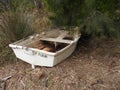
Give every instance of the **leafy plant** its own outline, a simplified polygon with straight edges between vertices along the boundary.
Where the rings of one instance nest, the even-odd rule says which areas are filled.
[[[115,22],[114,22],[108,17],[107,17],[101,13],[97,11],[98,12],[92,12],[92,13],[88,18],[87,17],[85,21],[84,19],[83,25],[84,23],[84,28],[83,32],[85,32],[89,35],[101,37],[109,37],[107,38],[116,37],[116,39],[119,35],[119,31],[115,26]]]
[[[113,37],[120,36],[119,33],[120,31],[116,28],[115,23],[117,23],[120,21],[119,17],[115,12],[119,5],[116,5],[116,2],[115,0],[73,0],[44,0],[46,7],[46,9],[50,12],[51,12],[50,16],[50,20],[55,24],[53,25],[60,26],[66,26],[70,27],[73,26],[77,26],[82,27],[82,29],[81,31],[85,33],[83,34],[89,34],[93,36],[100,36]],[[119,20],[117,22],[115,22],[115,20]],[[120,1],[118,0],[117,0],[118,3]],[[116,16],[116,14],[117,15],[117,19]]]
[[[44,0],[47,10],[48,10],[53,13],[51,14],[50,18],[53,22],[55,25],[60,26],[73,26],[77,24],[78,19],[80,16],[80,11],[82,6],[83,0],[74,0],[76,1],[70,0]],[[78,6],[79,4],[79,8]]]

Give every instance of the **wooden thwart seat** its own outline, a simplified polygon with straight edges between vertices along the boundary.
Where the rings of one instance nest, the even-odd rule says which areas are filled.
[[[67,40],[61,39],[57,38],[59,39],[49,38],[42,38],[39,40],[46,41],[50,41],[54,42],[65,43],[69,44],[73,41],[71,40]]]

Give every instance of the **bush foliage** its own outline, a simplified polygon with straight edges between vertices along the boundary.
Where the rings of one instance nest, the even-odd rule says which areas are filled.
[[[82,32],[93,35],[99,36],[103,35],[108,37],[119,36],[117,35],[119,31],[116,27],[115,25],[120,21],[120,13],[116,13],[116,10],[118,10],[120,2],[119,0],[44,0],[46,7],[47,10],[52,13],[50,16],[50,18],[54,24],[54,25],[59,26],[78,26],[83,27]]]

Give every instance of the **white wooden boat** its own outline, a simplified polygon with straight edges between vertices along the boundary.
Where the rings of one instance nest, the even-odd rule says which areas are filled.
[[[36,34],[23,39],[11,44],[8,45],[13,49],[13,50],[17,58],[18,58],[32,65],[32,68],[35,68],[35,66],[43,66],[52,67],[57,64],[64,60],[69,56],[72,54],[76,47],[78,39],[80,38],[80,34],[79,36],[73,35],[71,37],[67,31],[59,30],[53,30],[49,31],[43,32],[40,34]]]

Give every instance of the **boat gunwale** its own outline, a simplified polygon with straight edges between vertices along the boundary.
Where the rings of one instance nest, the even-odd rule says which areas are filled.
[[[41,53],[47,54],[47,55],[55,56],[65,51],[64,50],[68,49],[71,46],[71,44],[76,43],[80,37],[80,36],[77,37],[73,36],[74,37],[74,40],[71,40],[71,42],[67,46],[59,50],[59,51],[56,52],[48,52],[48,51],[41,50],[36,48],[31,48],[31,47],[28,47],[26,46],[28,43],[26,43],[24,45],[20,45],[21,42],[24,42],[28,40],[31,40],[32,41],[34,40],[34,43],[35,41],[39,41],[42,38],[42,36],[44,37],[42,33],[37,35],[39,35],[39,38],[36,38],[37,33],[29,36],[27,37],[10,44],[9,45],[11,48],[14,48],[14,49],[28,49],[35,52],[41,52]],[[59,31],[62,33],[62,32],[67,32],[64,30]],[[35,36],[35,38],[33,39],[31,37],[34,37]],[[30,43],[33,43],[33,42],[31,42],[29,43],[30,44]],[[45,31],[44,33],[46,33]],[[35,40],[34,39],[35,39]]]

